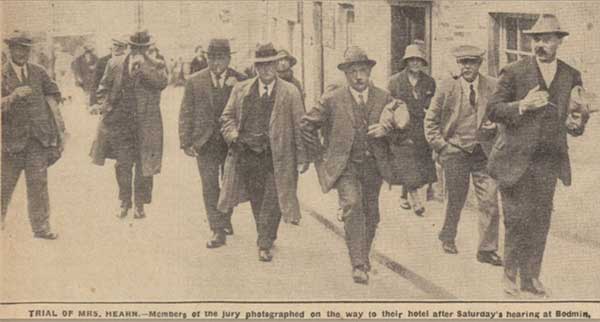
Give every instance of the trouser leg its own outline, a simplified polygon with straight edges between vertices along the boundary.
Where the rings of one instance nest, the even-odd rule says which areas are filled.
[[[134,193],[135,195],[135,203],[138,207],[151,203],[152,199],[153,181],[153,176],[144,176],[143,174],[141,160],[138,158],[135,163]]]
[[[383,181],[376,166],[376,160],[372,158],[372,160],[364,164],[363,174],[361,179],[362,183],[363,201],[363,209],[365,209],[366,235],[367,241],[365,250],[368,260],[373,241],[375,237],[378,224],[380,220],[379,203],[379,195]]]
[[[272,169],[269,169],[266,173],[264,181],[264,191],[262,203],[259,216],[258,233],[258,245],[260,249],[268,249],[272,248],[273,242],[277,237],[277,233],[281,218],[281,211],[279,205],[277,191],[275,183],[274,176]]]
[[[29,219],[34,233],[50,231],[50,226],[49,219],[50,211],[48,187],[48,176],[47,172],[48,162],[48,155],[47,148],[44,148],[37,140],[30,140],[26,149],[25,164],[25,174],[27,189],[28,207]]]
[[[446,196],[444,205],[445,211],[445,220],[442,228],[439,234],[439,240],[444,241],[453,242],[457,234],[457,228],[460,218],[461,213],[465,203],[469,187],[470,166],[467,153],[462,152],[458,152],[458,154],[449,157],[443,164],[445,192]]]
[[[478,223],[479,229],[479,251],[498,251],[499,219],[498,192],[495,180],[490,177],[486,170],[487,159],[481,150],[481,156],[473,162],[473,166],[471,174],[472,176],[475,194],[478,201],[479,211]]]
[[[202,184],[202,191],[205,209],[210,228],[214,232],[222,230],[226,221],[227,221],[226,215],[217,210],[217,206],[220,193],[219,180],[220,164],[219,160],[210,155],[206,155],[202,154],[197,157],[197,162]]]
[[[119,190],[119,199],[121,202],[123,207],[128,208],[132,208],[132,192],[133,170],[135,159],[135,154],[132,148],[119,148],[115,150],[116,155],[115,172]]]
[[[263,202],[263,198],[265,191],[265,173],[263,165],[261,165],[261,161],[254,152],[244,151],[240,159],[240,167],[250,203],[256,227],[257,233],[259,232],[260,214]]]
[[[1,203],[2,201],[1,209],[1,221],[4,222],[13,193],[19,178],[25,166],[24,152],[20,152],[15,154],[10,154],[6,152],[2,151],[1,178]]]

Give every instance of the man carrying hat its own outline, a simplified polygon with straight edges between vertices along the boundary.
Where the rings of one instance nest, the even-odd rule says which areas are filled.
[[[582,135],[589,115],[568,110],[572,88],[582,84],[581,73],[556,57],[563,38],[570,33],[561,29],[558,19],[553,15],[543,14],[530,31],[524,31],[531,36],[535,56],[525,58],[503,68],[496,92],[491,97],[488,104],[490,120],[501,124],[499,136],[491,153],[488,166],[491,175],[498,180],[503,203],[505,230],[505,264],[503,284],[506,293],[517,296],[521,291],[528,295],[545,296],[547,291],[539,280],[543,256],[553,208],[553,198],[558,178],[568,187],[571,183],[571,173],[567,142],[567,133],[575,136]],[[517,287],[517,273],[520,277],[520,287]]]
[[[409,209],[412,207],[416,215],[421,216],[425,210],[421,203],[417,189],[428,183],[428,199],[432,198],[433,191],[432,184],[437,181],[436,167],[432,157],[432,151],[424,135],[423,120],[432,98],[435,93],[435,80],[423,72],[423,68],[428,65],[425,55],[419,45],[409,45],[406,49],[403,59],[406,68],[400,72],[392,76],[388,85],[388,89],[394,98],[400,99],[407,104],[410,115],[410,126],[408,136],[414,144],[416,160],[419,164],[417,173],[415,174],[418,179],[413,187],[403,186],[400,206],[405,209]],[[411,205],[407,200],[407,193],[411,198]]]
[[[379,194],[383,178],[389,173],[388,142],[384,139],[393,129],[391,122],[380,123],[381,112],[395,103],[391,95],[385,90],[373,85],[370,79],[371,69],[377,63],[368,57],[365,51],[358,47],[352,46],[345,51],[344,60],[337,68],[345,73],[347,85],[335,88],[325,93],[314,108],[305,115],[302,121],[302,129],[307,145],[313,145],[317,140],[319,129],[324,139],[323,155],[317,156],[316,166],[320,184],[325,194],[334,187],[338,193],[341,217],[344,223],[346,241],[353,270],[353,279],[356,283],[367,284],[370,267],[369,255],[379,220]]]
[[[147,52],[154,40],[146,30],[135,33],[129,37],[128,44],[130,48],[130,54],[112,57],[107,66],[97,92],[100,111],[103,115],[97,137],[92,147],[91,156],[95,164],[103,165],[106,158],[115,158],[116,177],[119,189],[120,211],[118,217],[123,218],[127,216],[129,210],[135,204],[134,218],[139,219],[145,217],[144,205],[150,203],[152,199],[153,176],[161,171],[163,144],[163,130],[160,106],[161,91],[167,86],[167,74],[164,61],[148,57]],[[133,170],[135,166],[135,178]]]
[[[216,248],[225,244],[227,234],[233,234],[233,229],[231,223],[231,209],[224,213],[220,212],[217,207],[220,192],[219,179],[228,151],[228,147],[220,132],[220,124],[219,119],[227,103],[233,87],[237,82],[246,79],[243,75],[229,67],[232,54],[228,39],[212,39],[208,47],[208,68],[194,74],[186,81],[185,89],[179,116],[179,126],[180,146],[188,156],[196,158],[201,179],[204,204],[208,220],[213,236],[207,243],[207,248]]]
[[[277,62],[281,57],[271,43],[257,45],[254,62],[258,76],[235,85],[221,118],[223,136],[231,148],[225,162],[224,183],[219,202],[219,210],[227,211],[243,201],[249,200],[256,223],[258,235],[259,260],[267,262],[272,261],[271,249],[276,238],[281,217],[287,222],[297,222],[300,218],[300,211],[296,191],[298,173],[304,173],[308,168],[308,161],[299,128],[300,121],[304,112],[302,100],[299,92],[294,85],[278,78],[276,71]]]
[[[279,54],[283,57],[278,61],[277,68],[277,73],[279,78],[284,80],[293,84],[297,87],[301,94],[304,101],[305,95],[301,83],[298,79],[294,77],[293,69],[292,68],[296,65],[297,61],[295,57],[290,54],[287,50],[279,50]]]
[[[33,42],[28,32],[16,31],[3,41],[10,47],[8,61],[2,67],[2,101],[1,105],[2,117],[1,208],[1,224],[3,229],[8,206],[21,173],[25,171],[29,217],[35,238],[56,239],[58,235],[51,231],[49,220],[50,213],[47,168],[60,158],[62,139],[62,121],[59,117],[57,106],[61,99],[61,94],[56,84],[41,66],[28,62]]]
[[[462,74],[456,78],[451,77],[441,82],[438,91],[434,97],[425,118],[425,136],[437,154],[437,161],[442,165],[444,176],[445,204],[444,203],[445,219],[439,235],[443,250],[450,255],[458,253],[455,241],[461,213],[465,203],[469,188],[469,181],[472,180],[476,197],[479,205],[479,236],[477,261],[497,266],[503,265],[501,259],[497,254],[499,217],[498,196],[496,183],[489,175],[486,168],[489,152],[496,135],[496,126],[487,119],[486,111],[487,101],[495,89],[496,81],[479,73],[485,51],[477,47],[469,45],[462,45],[453,49],[452,53],[455,57]]]
[[[124,35],[116,38],[112,38],[112,45],[110,49],[110,53],[107,55],[98,59],[94,72],[94,80],[93,85],[90,92],[90,106],[94,106],[97,102],[96,92],[105,70],[109,60],[113,57],[121,56],[125,54],[127,49],[127,36]]]

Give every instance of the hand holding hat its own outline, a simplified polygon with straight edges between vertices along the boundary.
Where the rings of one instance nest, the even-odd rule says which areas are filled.
[[[519,110],[523,113],[528,111],[532,111],[537,110],[544,107],[544,106],[548,105],[549,101],[548,102],[549,95],[547,91],[540,90],[540,86],[538,85],[531,89],[528,93],[526,97],[522,99],[519,103]]]

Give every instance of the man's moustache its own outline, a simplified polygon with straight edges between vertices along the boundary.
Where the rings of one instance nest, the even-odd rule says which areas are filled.
[[[538,55],[546,55],[547,53],[544,48],[539,47],[535,49],[535,53]]]

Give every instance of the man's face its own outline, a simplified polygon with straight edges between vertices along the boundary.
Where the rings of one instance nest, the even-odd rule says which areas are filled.
[[[149,48],[149,46],[131,46],[131,54],[134,55],[144,55]]]
[[[123,44],[115,43],[114,43],[111,49],[111,52],[113,56],[119,56],[124,54],[127,48],[127,46]]]
[[[425,65],[425,63],[419,58],[414,57],[412,58],[407,59],[407,67],[410,72],[417,73],[421,71]]]
[[[473,81],[477,78],[481,64],[481,59],[473,58],[464,58],[466,59],[461,59],[457,61],[460,68],[462,77],[469,82]]]
[[[202,59],[203,57],[203,47],[198,47],[196,50],[196,56],[198,59]]]
[[[28,60],[31,52],[31,47],[18,44],[14,44],[9,46],[10,55],[12,60],[16,65],[21,66],[25,64]]]
[[[537,57],[543,62],[551,62],[556,56],[558,47],[562,44],[562,38],[555,34],[551,33],[549,34],[541,34],[533,35],[533,43],[534,51]]]
[[[290,69],[291,67],[290,62],[286,59],[280,59],[277,63],[277,71],[280,72],[284,72]]]
[[[231,57],[228,55],[219,54],[215,55],[209,55],[207,58],[207,63],[209,68],[213,73],[217,75],[221,75],[228,67],[229,66]]]
[[[364,91],[368,86],[371,72],[371,68],[368,64],[360,63],[358,64],[354,64],[350,66],[345,70],[345,74],[347,79],[348,84],[354,89],[359,92]]]
[[[276,75],[276,66],[277,62],[267,62],[265,63],[257,63],[255,64],[255,68],[261,81],[266,84],[269,84],[275,79]]]

